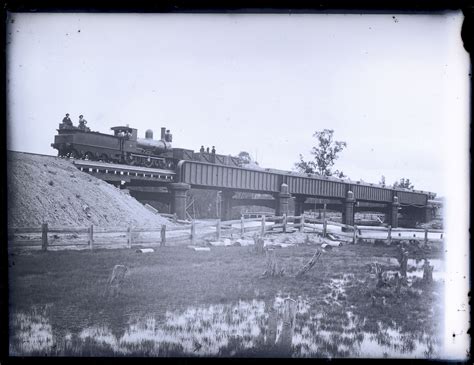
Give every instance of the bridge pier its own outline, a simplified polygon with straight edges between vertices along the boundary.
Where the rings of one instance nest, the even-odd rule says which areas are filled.
[[[187,192],[190,188],[190,185],[185,183],[172,183],[168,186],[171,196],[171,213],[176,213],[178,219],[182,219],[182,220],[186,219],[186,196]]]
[[[389,205],[388,212],[387,222],[391,225],[392,228],[398,228],[398,212],[400,204],[398,200],[398,197],[394,196],[393,198],[393,202]]]
[[[353,226],[354,224],[354,206],[356,201],[355,200],[354,195],[352,191],[347,191],[347,193],[346,198],[344,202],[344,206],[342,216],[342,223],[344,224]]]
[[[306,198],[307,197],[300,196],[296,196],[295,198],[295,202],[294,215],[297,216],[301,215],[304,211],[304,205]]]
[[[231,220],[232,218],[232,200],[234,193],[235,192],[226,190],[221,192],[221,219],[225,221],[226,220]]]
[[[304,213],[304,203],[306,199],[306,198],[301,196],[297,196],[295,197],[294,206],[294,214],[295,216],[299,216]],[[300,223],[300,220],[297,221],[296,223]]]
[[[275,203],[275,211],[277,216],[280,216],[284,214],[288,215],[288,211],[289,201],[291,197],[291,196],[288,192],[288,185],[283,183],[280,188],[280,191],[275,198],[276,202]]]
[[[424,220],[423,223],[427,223],[431,221],[434,217],[434,209],[428,206],[427,206],[423,208],[424,212],[423,217]]]
[[[403,221],[403,227],[415,227],[417,223],[425,223],[427,218],[427,208],[425,207],[407,206],[403,206],[401,210]]]

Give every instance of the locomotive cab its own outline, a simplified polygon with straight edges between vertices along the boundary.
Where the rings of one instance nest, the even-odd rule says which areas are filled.
[[[117,126],[110,129],[114,131],[114,136],[117,137],[121,137],[128,140],[135,141],[137,140],[137,129],[128,127],[129,126]]]

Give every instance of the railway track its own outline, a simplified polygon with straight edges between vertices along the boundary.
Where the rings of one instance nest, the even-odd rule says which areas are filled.
[[[27,152],[21,151],[7,150],[8,153],[23,154],[38,156],[42,156],[56,159],[60,159],[59,157],[55,155],[51,155],[38,153]]]
[[[167,182],[173,182],[176,174],[173,170],[150,168],[138,166],[134,166],[96,161],[58,157],[58,156],[36,153],[16,151],[8,151],[8,152],[46,157],[54,159],[64,159],[72,162],[75,167],[82,171],[96,176],[107,180],[107,176],[127,180],[131,177],[148,180]]]
[[[74,165],[79,168],[89,168],[102,170],[125,171],[135,173],[155,174],[166,175],[175,175],[175,171],[171,170],[152,168],[138,166],[134,166],[96,161],[84,160],[72,160]]]
[[[76,168],[84,172],[94,175],[98,175],[105,180],[109,178],[114,177],[121,179],[130,178],[168,182],[173,182],[176,174],[173,170],[160,169],[126,165],[86,160],[73,160],[72,162]]]

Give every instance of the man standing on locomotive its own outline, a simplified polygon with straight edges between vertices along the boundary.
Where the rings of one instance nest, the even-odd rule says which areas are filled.
[[[62,121],[63,124],[69,126],[73,126],[71,119],[69,117],[69,113],[66,113],[66,114]]]
[[[83,115],[80,115],[79,118],[79,123],[78,127],[82,130],[86,130],[86,126],[87,122],[84,118],[83,120]]]
[[[171,135],[170,130],[166,130],[166,132],[164,136],[165,141],[168,142],[172,142],[172,133]]]

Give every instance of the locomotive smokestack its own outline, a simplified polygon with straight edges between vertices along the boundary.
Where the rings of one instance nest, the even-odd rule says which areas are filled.
[[[166,127],[161,127],[161,140],[165,140],[165,137]]]

